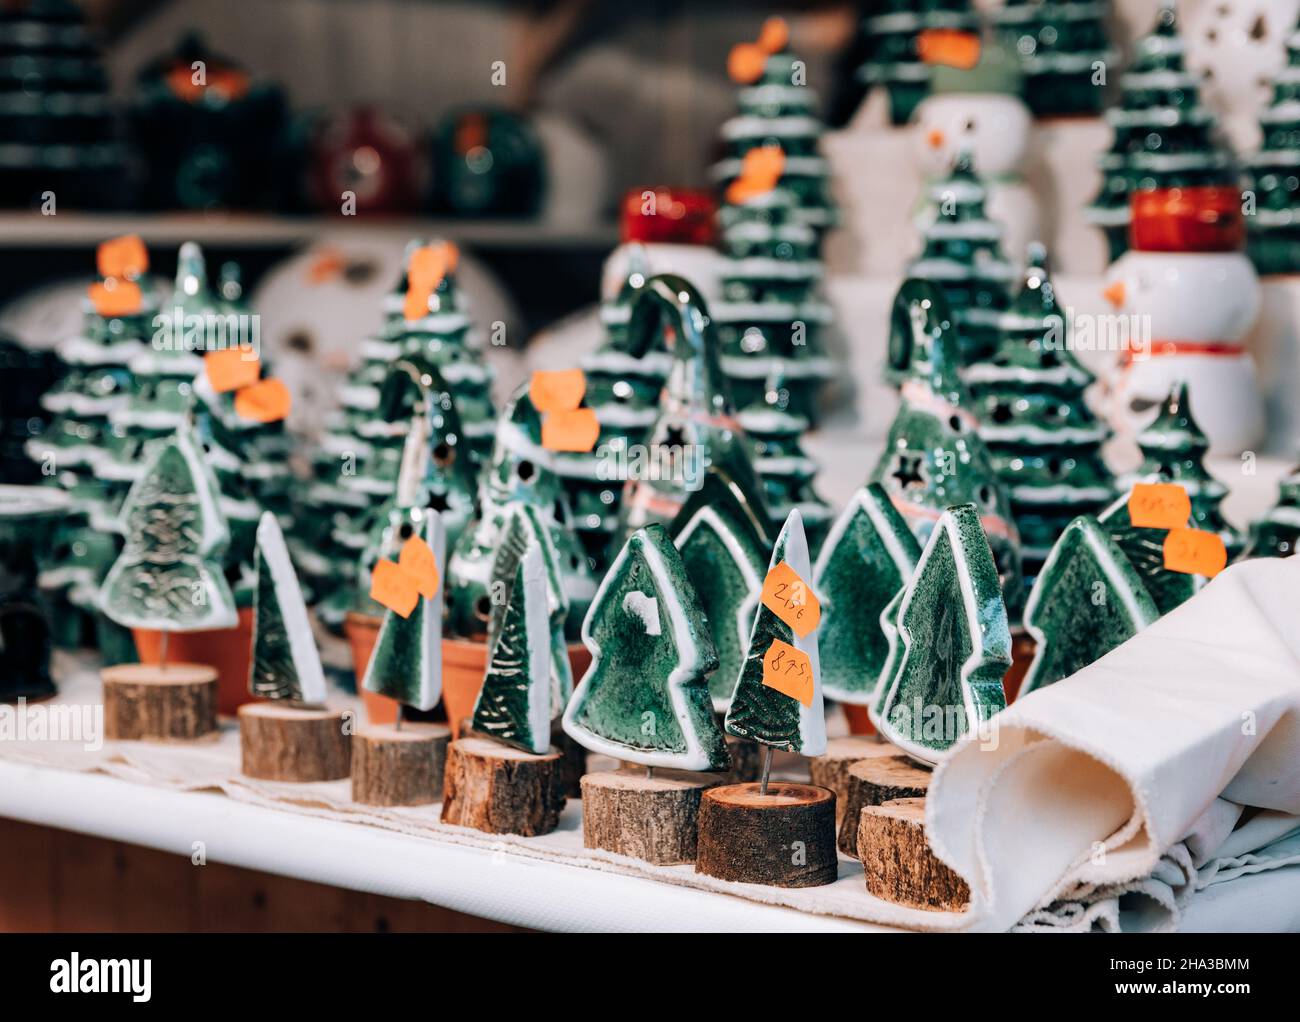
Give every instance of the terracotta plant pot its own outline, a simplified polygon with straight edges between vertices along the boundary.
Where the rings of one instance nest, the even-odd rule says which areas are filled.
[[[171,633],[168,643],[168,662],[204,664],[218,671],[218,713],[234,716],[239,706],[255,700],[248,690],[251,655],[253,612],[251,607],[238,609],[238,625],[231,629]],[[139,661],[151,665],[159,662],[162,644],[162,632],[150,629],[132,629]]]
[[[362,698],[368,721],[372,724],[391,724],[397,719],[397,701],[363,690],[362,684],[382,622],[383,617],[351,612],[346,615],[344,629],[350,643],[358,695]]]
[[[448,638],[443,640],[443,702],[454,737],[459,737],[460,726],[471,713],[481,687],[487,663],[487,642]],[[580,643],[568,645],[568,654],[575,682],[584,674],[591,662],[590,652]]]
[[[1036,641],[1027,631],[1015,630],[1012,634],[1012,664],[1004,676],[1003,685],[1007,704],[1009,705],[1016,699],[1036,650]]]

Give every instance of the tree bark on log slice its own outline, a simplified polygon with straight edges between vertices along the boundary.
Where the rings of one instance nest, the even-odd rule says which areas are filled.
[[[859,819],[863,808],[901,799],[922,798],[927,794],[932,772],[920,767],[895,749],[893,755],[851,764],[846,775],[845,805],[840,821],[838,843],[840,850],[851,857],[857,858]]]
[[[466,737],[452,742],[448,750],[441,817],[442,822],[469,827],[489,833],[536,836],[554,831],[565,803],[563,755],[555,749],[541,755],[527,753],[486,738]]]
[[[707,789],[701,797],[696,871],[720,879],[791,888],[819,886],[833,882],[838,874],[835,841],[835,794],[828,789],[800,783],[772,781],[766,795],[761,795],[759,783],[732,784]]]
[[[431,804],[442,798],[445,760],[451,732],[445,725],[405,722],[400,730],[390,725],[362,727],[353,737],[352,760],[352,799],[359,803],[380,806],[407,806]]]
[[[750,740],[727,736],[726,741],[732,765],[728,779],[734,783],[758,781],[761,769],[761,752],[759,744]]]
[[[346,724],[352,715],[349,711],[279,705],[275,701],[244,704],[237,711],[240,728],[242,771],[246,776],[257,779],[298,783],[337,780],[348,777],[351,769],[352,736]]]
[[[584,840],[586,848],[598,848],[661,865],[695,862],[699,808],[702,792],[724,782],[720,775],[656,768],[653,777],[647,777],[644,766],[616,771],[586,774],[581,781]]]
[[[814,785],[828,788],[836,794],[837,827],[842,820],[846,811],[846,799],[848,792],[848,770],[857,762],[868,759],[892,758],[900,755],[897,747],[874,736],[852,735],[828,739],[827,750],[823,755],[811,758],[808,762],[811,780]]]
[[[906,798],[864,808],[861,813],[858,840],[859,857],[863,864],[867,890],[883,900],[913,908],[936,911],[962,911],[969,905],[970,891],[963,879],[932,854],[925,831],[923,798]]]
[[[163,667],[149,664],[125,664],[104,668],[101,674],[103,684],[104,738],[112,740],[143,740],[184,741],[198,739],[217,731],[218,676],[215,669],[206,665],[177,663]]]

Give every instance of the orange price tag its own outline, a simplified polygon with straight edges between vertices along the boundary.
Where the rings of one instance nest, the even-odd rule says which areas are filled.
[[[421,287],[412,285],[408,287],[404,301],[403,312],[404,318],[409,321],[420,319],[429,314],[429,300],[433,292],[433,287]]]
[[[403,545],[399,553],[398,564],[401,570],[411,577],[417,586],[417,590],[425,599],[431,599],[438,593],[439,575],[434,553],[427,543],[419,536],[412,536]]]
[[[585,375],[581,367],[566,370],[550,371],[539,370],[533,372],[530,379],[529,396],[534,407],[541,413],[570,411],[578,408],[585,393],[586,385]]]
[[[107,278],[134,278],[145,272],[148,267],[148,255],[142,239],[137,235],[128,235],[104,241],[97,248],[97,268],[100,275]]]
[[[1190,498],[1184,486],[1176,483],[1135,483],[1127,504],[1130,521],[1134,527],[1165,529],[1178,529],[1186,527],[1191,514]]]
[[[768,54],[773,54],[783,51],[789,42],[790,33],[788,24],[785,19],[778,16],[766,18],[761,28],[757,43],[758,47]]]
[[[385,559],[377,563],[372,571],[370,597],[405,620],[415,608],[420,595],[419,585],[413,576],[393,561]]]
[[[407,272],[408,290],[415,288],[431,290],[441,283],[448,269],[446,249],[444,245],[431,245],[418,248],[413,251],[410,258]]]
[[[921,32],[917,37],[918,54],[924,64],[941,64],[965,70],[972,68],[978,63],[981,50],[980,39],[978,35],[953,29],[929,29]]]
[[[288,415],[291,405],[291,395],[288,389],[280,379],[271,378],[256,382],[237,391],[234,403],[235,410],[238,415],[249,420],[266,423],[282,420]]]
[[[250,347],[236,347],[206,352],[204,356],[204,366],[210,384],[216,393],[224,393],[246,387],[257,382],[260,378],[261,366],[260,360]]]
[[[1227,552],[1222,538],[1216,534],[1202,530],[1186,528],[1176,528],[1169,531],[1163,543],[1164,567],[1171,571],[1213,577],[1227,565]]]
[[[134,314],[141,310],[143,303],[143,297],[140,287],[133,281],[110,277],[104,281],[92,284],[89,290],[89,295],[96,312],[103,317],[114,317]]]
[[[761,602],[800,637],[805,637],[818,627],[820,620],[820,607],[818,599],[811,586],[801,578],[787,562],[782,561],[770,570],[765,578],[761,594]]]
[[[741,43],[733,47],[728,56],[727,67],[729,76],[739,84],[751,84],[757,81],[762,74],[766,63],[767,55],[760,46],[752,43]]]
[[[760,181],[769,181],[774,185],[784,173],[785,165],[785,155],[782,147],[778,145],[764,145],[748,150],[743,158],[741,176]]]
[[[796,700],[806,707],[811,707],[814,689],[811,661],[806,653],[779,639],[774,639],[763,659],[763,684]]]
[[[548,450],[560,452],[590,452],[594,448],[599,436],[600,427],[595,410],[588,408],[577,408],[572,410],[551,412],[544,416],[542,424],[542,446]]]

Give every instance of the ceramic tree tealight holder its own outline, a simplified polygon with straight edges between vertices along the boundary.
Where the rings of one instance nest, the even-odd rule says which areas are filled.
[[[810,757],[823,754],[827,746],[816,633],[819,608],[811,582],[812,572],[800,513],[792,510],[774,546],[745,657],[725,720],[728,734],[762,745],[764,756],[761,780],[711,788],[702,795],[696,871],[723,879],[785,887],[808,887],[832,883],[837,875],[835,793],[818,785],[770,780],[771,759],[774,748]]]
[[[249,690],[260,701],[245,704],[238,709],[242,773],[254,779],[291,782],[329,781],[348,777],[351,765],[352,713],[328,707],[324,675],[299,583],[280,527],[273,513],[265,512],[257,528],[254,624]]]
[[[470,735],[453,741],[447,751],[441,821],[495,834],[542,835],[555,829],[566,800],[562,754],[551,745],[553,665],[554,661],[552,621],[548,610],[547,573],[540,544],[533,543],[519,560],[492,645],[483,683],[469,719]]]
[[[441,799],[446,751],[452,734],[444,724],[404,722],[404,706],[427,712],[437,705],[441,697],[443,585],[446,539],[441,514],[425,508],[422,534],[408,539],[400,552],[396,570],[408,573],[416,593],[414,604],[405,614],[395,605],[386,611],[362,685],[364,690],[396,700],[398,707],[394,724],[371,725],[357,730],[353,746],[352,791],[354,801],[370,805],[401,806],[428,804]]]
[[[592,654],[592,664],[574,692],[564,715],[564,731],[586,748],[633,765],[618,770],[585,774],[582,783],[584,845],[660,864],[693,862],[696,856],[698,812],[703,792],[722,781],[732,762],[709,698],[707,677],[719,664],[703,610],[682,560],[662,526],[654,524],[634,532],[610,567],[584,623],[583,638]]]
[[[234,600],[219,563],[230,533],[219,506],[217,486],[187,421],[154,450],[144,472],[129,490],[122,514],[125,530],[124,548],[104,580],[99,597],[102,612],[123,627],[160,630],[164,638],[159,664],[121,664],[103,669],[105,738],[121,740],[193,740],[217,731],[217,670],[207,665],[167,662],[167,640],[172,632],[233,628],[238,624]]]

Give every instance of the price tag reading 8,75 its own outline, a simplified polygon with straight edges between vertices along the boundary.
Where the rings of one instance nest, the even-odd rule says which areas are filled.
[[[820,620],[820,606],[812,586],[802,579],[787,562],[782,561],[768,572],[762,588],[761,603],[786,624],[801,638],[805,637],[818,627]]]
[[[763,659],[763,685],[797,700],[806,707],[811,707],[814,688],[811,661],[807,654],[793,646],[778,639],[774,639]]]

